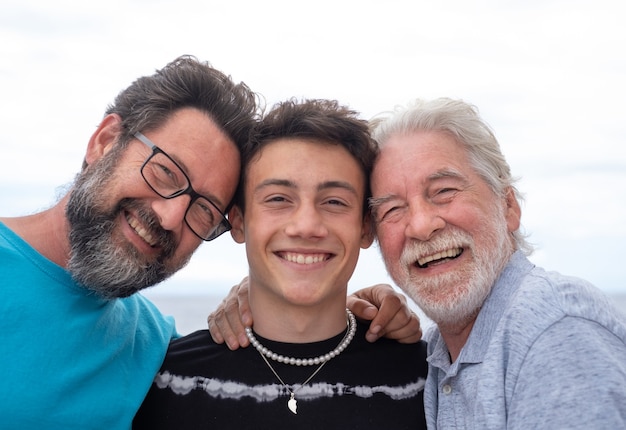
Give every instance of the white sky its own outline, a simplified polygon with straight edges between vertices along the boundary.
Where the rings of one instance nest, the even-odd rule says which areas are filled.
[[[141,75],[150,74],[180,54],[194,54],[264,95],[269,105],[292,96],[337,99],[359,111],[367,118],[417,97],[454,97],[474,103],[492,126],[526,197],[521,220],[538,249],[531,259],[546,268],[585,278],[608,292],[626,292],[626,265],[620,259],[626,236],[626,127],[624,103],[626,99],[626,28],[621,0],[567,1],[534,0],[518,1],[338,1],[193,1],[116,0],[105,2],[3,0],[0,6],[0,214],[21,215],[52,205],[62,185],[69,183],[80,168],[87,141],[115,95]],[[227,235],[202,246],[187,268],[156,289],[163,292],[224,292],[247,272],[243,246],[236,244]],[[376,246],[363,253],[350,289],[389,281]]]

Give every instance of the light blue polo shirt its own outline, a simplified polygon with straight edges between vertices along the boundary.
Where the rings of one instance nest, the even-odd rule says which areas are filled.
[[[605,295],[586,281],[537,268],[521,252],[517,252],[512,257],[487,299],[457,360],[451,364],[448,351],[435,326],[426,336],[429,346],[429,372],[425,390],[425,405],[428,428],[447,429],[609,429],[626,428],[626,317],[617,310]]]

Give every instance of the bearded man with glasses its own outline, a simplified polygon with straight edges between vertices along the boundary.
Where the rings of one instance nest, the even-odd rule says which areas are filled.
[[[0,365],[4,375],[0,390],[0,428],[41,429],[128,429],[161,363],[170,340],[176,335],[172,318],[163,317],[150,302],[135,292],[160,282],[184,266],[201,242],[213,239],[231,228],[224,216],[238,183],[240,164],[239,152],[257,118],[257,96],[243,83],[235,84],[229,77],[192,57],[180,57],[152,75],[140,78],[119,94],[89,140],[82,170],[69,193],[50,209],[28,216],[0,219],[0,315],[0,329],[3,334],[3,352]]]

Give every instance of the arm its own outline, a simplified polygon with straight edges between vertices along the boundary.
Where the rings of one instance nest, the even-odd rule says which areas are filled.
[[[386,337],[397,340],[402,343],[414,343],[421,339],[422,333],[418,317],[408,307],[405,296],[395,291],[391,286],[384,284],[379,284],[359,291],[347,298],[347,307],[352,310],[358,319],[371,321],[370,328],[365,336],[371,343],[381,337]],[[215,311],[210,314],[207,319],[211,335],[216,343],[226,343],[231,350],[248,346],[249,342],[244,330],[245,326],[252,326],[252,318],[248,301],[248,288],[247,277],[240,284],[233,287],[228,295],[222,302]]]

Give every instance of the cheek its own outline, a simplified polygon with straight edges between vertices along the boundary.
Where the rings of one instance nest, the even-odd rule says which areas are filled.
[[[176,247],[175,256],[176,264],[183,265],[178,268],[181,269],[191,257],[197,249],[203,242],[203,241],[199,238],[187,228],[186,231],[184,231],[182,236]]]
[[[378,243],[381,251],[386,258],[394,257],[400,255],[404,241],[404,236],[398,227],[391,224],[386,224],[382,225],[378,225],[376,230]]]

